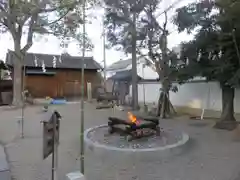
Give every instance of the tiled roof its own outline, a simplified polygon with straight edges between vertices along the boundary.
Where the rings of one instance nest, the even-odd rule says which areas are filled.
[[[107,68],[106,70],[109,71],[113,71],[121,69],[125,69],[126,68],[130,65],[132,64],[132,60],[130,59],[126,60],[121,60],[114,63],[108,67]]]
[[[80,69],[82,68],[82,64],[83,58],[81,57],[75,56],[61,55],[63,56],[57,55],[46,54],[32,53],[27,53],[25,57],[25,66],[28,67],[36,68],[37,67],[42,67],[42,64],[44,64],[46,68],[52,68],[54,67],[53,62],[54,58],[56,61],[56,69]],[[93,58],[94,57],[85,57],[84,59],[85,69],[91,69],[93,70],[102,69],[102,68],[99,63],[96,62]],[[12,51],[8,51],[6,58],[6,63],[7,65],[12,66],[13,64],[14,56],[14,52]]]
[[[126,70],[122,71],[116,72],[117,73],[109,78],[110,79],[117,81],[132,81],[132,70]],[[141,77],[137,75],[137,79],[139,80],[143,79]]]

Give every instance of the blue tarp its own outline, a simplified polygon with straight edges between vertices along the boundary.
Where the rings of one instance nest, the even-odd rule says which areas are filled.
[[[66,104],[66,100],[64,99],[53,99],[51,102],[51,104],[59,105],[60,104]]]

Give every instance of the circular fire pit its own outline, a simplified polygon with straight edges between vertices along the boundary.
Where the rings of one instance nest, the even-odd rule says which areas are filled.
[[[107,150],[110,151],[121,152],[132,153],[136,153],[138,152],[142,154],[143,152],[150,153],[157,152],[159,156],[163,155],[163,156],[176,154],[177,153],[181,153],[185,144],[189,141],[189,137],[186,133],[180,132],[176,130],[171,129],[167,129],[161,130],[160,136],[156,135],[139,139],[131,140],[133,141],[128,141],[125,136],[121,136],[118,134],[109,134],[109,130],[108,125],[101,125],[86,130],[84,134],[84,138],[87,149],[97,153],[102,152]]]

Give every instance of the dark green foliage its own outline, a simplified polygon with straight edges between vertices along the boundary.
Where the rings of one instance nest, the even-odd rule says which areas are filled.
[[[189,33],[194,33],[194,37],[192,41],[182,43],[182,47],[181,58],[184,63],[178,71],[178,79],[181,83],[196,76],[206,77],[208,81],[211,80],[219,82],[222,89],[222,110],[221,121],[234,121],[234,107],[233,103],[234,97],[234,89],[240,85],[240,56],[239,52],[240,34],[240,23],[239,19],[240,11],[239,12],[240,5],[240,1],[224,0],[218,0],[214,1],[206,0],[196,3],[190,4],[177,10],[177,12],[174,21],[180,32],[185,30]],[[215,127],[225,127],[225,124],[219,124]]]
[[[5,65],[4,61],[0,60],[0,71],[3,70],[7,70],[8,69],[6,63]]]
[[[186,43],[182,43],[182,57],[181,57],[184,62],[189,62],[181,69],[183,70],[181,74],[185,76],[189,75],[189,77],[200,76],[207,77],[208,80],[215,80],[221,83],[226,84],[224,83],[230,84],[233,86],[239,86],[239,74],[238,70],[240,66],[239,61],[237,50],[239,47],[234,45],[234,36],[236,36],[236,41],[238,45],[240,35],[237,35],[240,31],[235,29],[235,26],[239,26],[239,23],[228,16],[234,16],[230,13],[226,15],[227,11],[219,13],[226,10],[224,3],[224,7],[220,2],[215,3],[207,1],[204,1],[197,4],[191,4],[187,6],[177,10],[177,14],[175,18],[175,24],[178,25],[179,31],[187,30],[189,33],[195,30],[196,32],[193,40]]]

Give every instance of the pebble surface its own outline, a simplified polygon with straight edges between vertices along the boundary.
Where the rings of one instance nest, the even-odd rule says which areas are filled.
[[[108,128],[107,126],[105,127],[100,127],[93,130],[89,132],[87,136],[92,142],[102,144],[113,147],[122,148],[142,149],[163,147],[169,145],[174,144],[181,140],[182,136],[181,132],[169,129],[165,129],[161,131],[160,136],[155,135],[141,138],[130,141],[127,141],[127,140],[126,136],[121,136],[117,133],[111,134],[108,133]]]

